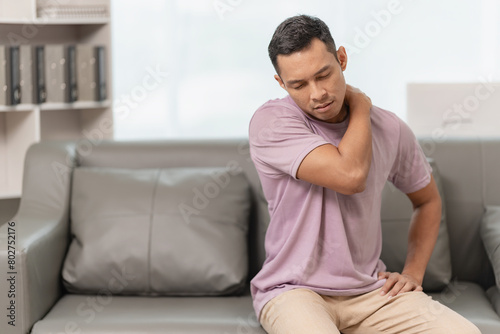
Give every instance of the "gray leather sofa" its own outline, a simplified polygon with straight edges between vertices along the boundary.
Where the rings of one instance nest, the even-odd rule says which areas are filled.
[[[0,226],[0,265],[2,276],[0,283],[0,304],[4,314],[0,323],[0,333],[236,333],[263,333],[253,312],[248,282],[258,270],[265,257],[263,243],[268,219],[267,206],[244,139],[225,141],[114,142],[48,142],[36,144],[29,149],[26,160],[20,208],[13,221]],[[484,334],[500,333],[500,251],[494,252],[500,244],[500,214],[494,210],[500,205],[500,141],[449,140],[438,142],[424,138],[420,143],[431,161],[444,198],[445,207],[439,239],[425,278],[424,287],[434,297],[474,322]],[[383,258],[390,269],[397,270],[403,263],[411,204],[404,196],[388,184],[384,192],[382,214],[384,242]],[[493,267],[498,271],[496,283]]]

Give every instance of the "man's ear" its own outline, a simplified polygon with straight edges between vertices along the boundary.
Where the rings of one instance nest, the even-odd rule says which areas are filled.
[[[347,60],[348,60],[346,51],[344,47],[342,46],[338,49],[337,53],[337,57],[339,61],[342,71],[345,71],[347,64]]]
[[[283,81],[282,80],[280,76],[276,74],[274,77],[281,87],[286,90],[286,88]]]

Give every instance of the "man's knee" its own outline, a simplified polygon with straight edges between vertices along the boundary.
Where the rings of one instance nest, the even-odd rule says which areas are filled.
[[[457,331],[456,333],[463,334],[481,334],[481,332],[478,328],[478,327],[468,320],[464,318],[463,319],[463,325],[461,325],[462,330]]]
[[[431,322],[438,328],[443,329],[440,331],[436,331],[436,333],[440,333],[447,334],[445,333],[464,334],[481,334],[480,330],[470,321],[461,315],[447,307],[437,302],[434,302],[441,305],[442,313],[435,315],[437,316],[435,320]]]
[[[434,300],[423,293],[412,293],[407,295],[407,298],[411,298],[412,311],[409,311],[413,318],[407,322],[407,325],[425,333],[440,334],[454,333],[455,334],[481,334],[480,330],[470,321],[458,313],[439,302]]]

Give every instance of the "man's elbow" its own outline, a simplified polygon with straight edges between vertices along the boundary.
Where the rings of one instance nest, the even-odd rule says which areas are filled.
[[[362,181],[358,181],[357,184],[356,182],[353,190],[353,194],[360,193],[364,192],[366,188],[366,179]]]
[[[342,193],[346,195],[352,195],[363,192],[366,188],[367,174],[362,172],[357,172],[359,173],[350,173],[352,174],[348,177],[348,181],[346,184],[346,188]]]

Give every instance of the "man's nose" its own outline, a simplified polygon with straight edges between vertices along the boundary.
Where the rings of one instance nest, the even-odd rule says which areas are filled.
[[[314,84],[311,84],[311,99],[314,101],[323,101],[327,94],[326,89],[321,85],[316,83],[312,83]]]

